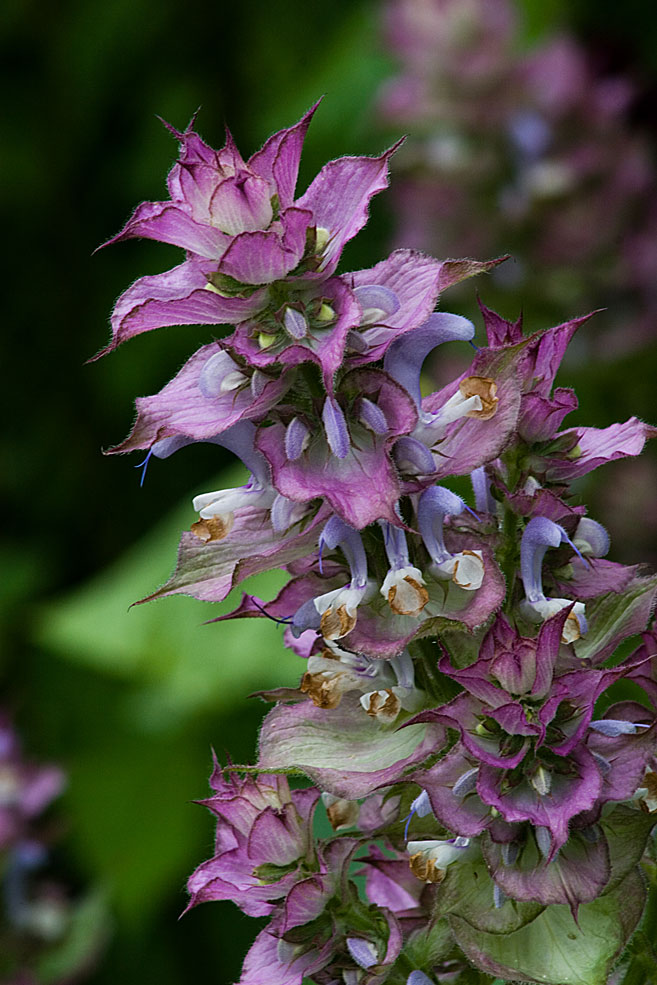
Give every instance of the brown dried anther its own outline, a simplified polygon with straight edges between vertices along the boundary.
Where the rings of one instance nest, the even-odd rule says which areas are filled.
[[[402,580],[391,586],[388,591],[387,600],[392,610],[397,614],[415,616],[419,615],[429,601],[429,595],[424,585],[410,576],[405,576]]]
[[[339,831],[351,827],[357,823],[359,816],[360,808],[358,802],[335,797],[335,796],[328,793],[323,793],[322,798],[329,821],[334,831]]]
[[[419,852],[410,856],[409,865],[412,873],[419,879],[425,882],[436,883],[441,883],[444,879],[447,871],[438,867],[435,859],[430,858],[423,852]]]
[[[396,719],[401,709],[401,702],[398,696],[394,693],[392,689],[388,688],[384,690],[373,691],[363,695],[361,699],[361,703],[368,715],[384,723],[390,723]]]
[[[322,614],[320,622],[320,629],[324,639],[333,640],[339,639],[352,631],[356,624],[357,618],[356,613],[350,614],[344,604],[343,604],[334,609],[330,607]]]
[[[347,674],[340,672],[333,674],[328,674],[324,672],[314,673],[307,673],[303,675],[300,685],[300,691],[305,692],[316,707],[324,709],[334,709],[339,705],[343,694],[352,688],[352,682]]]
[[[192,524],[191,529],[192,534],[204,543],[216,542],[224,539],[231,532],[234,522],[234,514],[230,514],[215,516],[206,519],[202,519]]]
[[[467,417],[485,420],[492,418],[496,413],[498,404],[497,391],[497,385],[493,379],[485,377],[471,376],[462,380],[459,384],[459,390],[462,396],[466,399],[476,396],[480,399],[482,406],[480,410],[471,410],[466,413]]]

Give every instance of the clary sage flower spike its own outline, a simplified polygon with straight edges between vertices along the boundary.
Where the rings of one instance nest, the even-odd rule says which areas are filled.
[[[570,481],[616,458],[638,454],[655,429],[634,418],[603,429],[562,426],[576,399],[553,381],[569,340],[588,319],[581,317],[547,330],[527,332],[481,305],[483,325],[434,307],[450,286],[502,261],[442,260],[400,249],[368,270],[337,272],[343,246],[365,225],[370,198],[387,187],[391,148],[377,157],[346,157],[328,163],[302,194],[295,190],[300,153],[315,106],[298,123],[275,134],[246,161],[229,135],[221,151],[210,149],[193,127],[173,132],[181,153],[168,178],[169,200],[141,205],[113,242],[137,235],[181,246],[185,257],[172,271],[139,279],[116,303],[109,349],[140,333],[168,325],[208,324],[208,340],[158,394],[138,399],[136,426],[114,454],[142,449],[162,461],[203,441],[223,446],[243,462],[251,476],[240,489],[197,490],[173,575],[151,598],[181,593],[217,603],[250,574],[283,568],[288,581],[273,600],[247,595],[227,618],[270,618],[284,626],[285,642],[299,658],[299,685],[261,693],[274,706],[263,722],[255,766],[214,765],[207,806],[217,821],[214,853],[190,876],[190,904],[231,900],[247,914],[268,919],[245,959],[239,985],[419,985],[465,981],[475,968],[512,981],[565,982],[603,983],[641,916],[647,892],[638,868],[657,814],[657,632],[647,627],[657,592],[657,579],[604,558],[611,546],[606,531],[571,495]],[[471,366],[455,380],[429,394],[419,380],[427,355],[451,348],[472,354]],[[615,701],[609,688],[631,680],[635,700]],[[641,646],[614,658],[618,645],[643,631]],[[332,835],[317,837],[314,821],[324,815]],[[461,481],[465,476],[472,477],[472,504]]]

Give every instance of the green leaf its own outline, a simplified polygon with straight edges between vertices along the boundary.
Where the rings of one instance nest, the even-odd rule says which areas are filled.
[[[611,869],[611,876],[605,892],[613,891],[639,862],[644,852],[649,833],[657,822],[657,815],[645,813],[627,806],[619,804],[602,819],[601,825],[606,837],[609,850]]]
[[[197,747],[180,741],[176,736],[144,738],[115,728],[89,740],[69,765],[70,785],[66,797],[70,815],[76,819],[75,851],[81,865],[105,887],[115,912],[136,932],[146,926],[163,899],[182,910],[186,903],[184,880],[207,851],[211,823],[204,812],[190,803],[203,789],[203,765],[199,763]]]
[[[404,949],[404,956],[413,967],[419,969],[431,968],[445,958],[453,947],[450,931],[446,919],[434,920],[425,927],[413,933]]]
[[[577,924],[568,907],[563,905],[548,906],[530,923],[510,934],[485,933],[474,929],[463,917],[451,916],[450,923],[457,942],[471,961],[483,971],[503,978],[548,985],[605,985],[611,967],[635,928],[641,915],[645,898],[644,885],[637,871],[633,871],[615,891],[579,907]]]
[[[437,911],[442,914],[450,914],[460,918],[478,930],[494,934],[510,934],[534,920],[545,908],[542,904],[535,902],[522,902],[509,899],[499,908],[493,906],[494,883],[489,874],[481,854],[477,852],[476,856],[468,858],[449,867],[443,883],[439,886],[436,899]]]
[[[657,586],[657,577],[647,578],[635,578],[627,590],[620,593],[610,593],[595,602],[587,603],[586,614],[589,627],[587,634],[573,644],[575,655],[580,659],[596,656],[596,662],[600,662],[612,654],[618,644],[625,638],[642,631],[648,622]]]

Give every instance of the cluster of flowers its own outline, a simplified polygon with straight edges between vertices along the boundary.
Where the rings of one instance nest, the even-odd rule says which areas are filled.
[[[386,46],[401,64],[401,72],[385,84],[380,96],[380,114],[387,124],[414,133],[397,162],[399,176],[393,195],[399,242],[440,254],[458,249],[460,255],[492,255],[502,242],[515,261],[499,272],[498,289],[517,291],[549,311],[560,310],[565,300],[584,311],[602,296],[614,311],[604,319],[606,351],[622,351],[651,340],[656,308],[657,222],[653,153],[645,137],[629,121],[638,89],[626,75],[598,75],[582,45],[565,33],[542,42],[528,53],[519,50],[515,5],[508,0],[390,0],[386,6]]]
[[[168,178],[170,201],[142,204],[115,240],[141,235],[185,247],[187,259],[172,271],[140,279],[117,301],[110,349],[131,336],[168,324],[233,324],[233,333],[200,348],[159,394],[138,399],[135,428],[115,452],[143,449],[161,459],[195,442],[210,441],[234,451],[251,473],[246,485],[196,496],[199,519],[183,534],[175,573],[151,598],[181,593],[216,602],[250,574],[282,567],[290,579],[273,601],[246,595],[228,618],[273,618],[285,626],[285,641],[306,664],[299,686],[262,693],[277,706],[264,718],[256,767],[215,766],[207,806],[217,818],[215,853],[190,878],[191,903],[231,899],[250,915],[270,918],[246,957],[240,985],[358,985],[426,985],[480,972],[529,981],[602,983],[641,916],[646,892],[638,870],[656,811],[657,636],[648,630],[634,653],[611,660],[622,640],[647,629],[657,580],[604,558],[610,545],[605,529],[573,502],[568,483],[611,460],[638,454],[653,430],[635,418],[606,428],[561,427],[577,397],[553,382],[567,344],[586,317],[531,335],[482,306],[487,345],[474,344],[475,326],[462,316],[433,310],[443,289],[500,262],[443,261],[403,248],[368,270],[335,274],[342,247],[365,223],[370,196],[386,186],[389,155],[336,159],[325,166],[300,198],[294,198],[300,152],[314,108],[299,123],[274,135],[245,163],[229,135],[224,149],[214,152],[191,127],[177,133],[181,153]],[[423,396],[419,377],[426,356],[446,342],[474,346],[470,369],[441,390]],[[631,681],[633,700],[614,700],[607,691],[620,680]],[[335,834],[317,838],[312,828],[324,810]],[[467,496],[472,506],[445,483],[458,477]],[[290,789],[287,777],[302,775],[313,784]]]
[[[71,975],[82,973],[99,945],[99,938],[88,922],[85,929],[89,932],[88,943],[71,951],[70,938],[76,918],[76,907],[69,899],[65,887],[43,874],[53,833],[43,822],[43,813],[61,792],[65,784],[65,775],[58,766],[35,764],[24,758],[19,739],[8,715],[0,711],[0,981],[9,985],[33,985],[46,980],[55,984],[71,980]]]

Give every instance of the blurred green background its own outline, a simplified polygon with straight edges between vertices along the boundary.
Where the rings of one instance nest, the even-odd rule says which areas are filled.
[[[212,146],[221,146],[226,121],[246,157],[270,132],[296,120],[320,94],[327,94],[306,141],[300,183],[303,187],[327,159],[344,154],[380,152],[388,138],[376,128],[372,106],[378,87],[395,66],[381,43],[381,4],[359,0],[211,3],[200,0],[67,0],[47,5],[30,0],[5,0],[2,13],[3,132],[0,195],[6,214],[4,369],[3,579],[0,585],[1,703],[11,711],[31,757],[61,762],[69,775],[69,788],[53,810],[66,827],[51,864],[76,893],[98,884],[106,890],[112,917],[112,938],[90,982],[177,985],[199,977],[223,985],[238,980],[242,958],[259,925],[229,904],[205,905],[179,921],[187,875],[212,852],[212,818],[189,801],[206,795],[211,746],[239,762],[252,759],[263,705],[244,696],[256,688],[296,682],[299,661],[283,651],[279,629],[266,622],[202,625],[220,610],[180,597],[129,609],[130,604],[165,580],[173,564],[178,533],[194,519],[189,501],[193,493],[242,481],[215,445],[189,449],[169,461],[152,463],[143,489],[131,459],[104,458],[99,450],[119,441],[130,429],[134,396],[158,391],[196,347],[213,335],[207,328],[173,328],[137,339],[97,364],[83,365],[108,339],[108,317],[115,299],[137,276],[166,269],[178,261],[178,250],[143,240],[91,255],[96,246],[117,231],[139,201],[164,198],[164,180],[177,148],[155,114],[182,128],[199,105],[198,129]],[[620,6],[605,0],[519,0],[527,44],[561,24],[575,30],[607,69],[631,71],[640,86],[634,109],[637,125],[650,130],[657,83],[657,7],[633,0]],[[654,346],[613,363],[574,364],[560,382],[576,385],[581,399],[576,422],[603,426],[633,413],[656,421],[654,386],[657,357]],[[583,491],[615,538],[613,558],[632,561],[657,558],[657,519],[637,499],[637,480],[616,464]],[[346,251],[342,270],[373,264],[384,255],[391,222],[382,195],[374,203],[370,225]],[[255,589],[267,597],[282,581],[276,574],[260,577]]]

